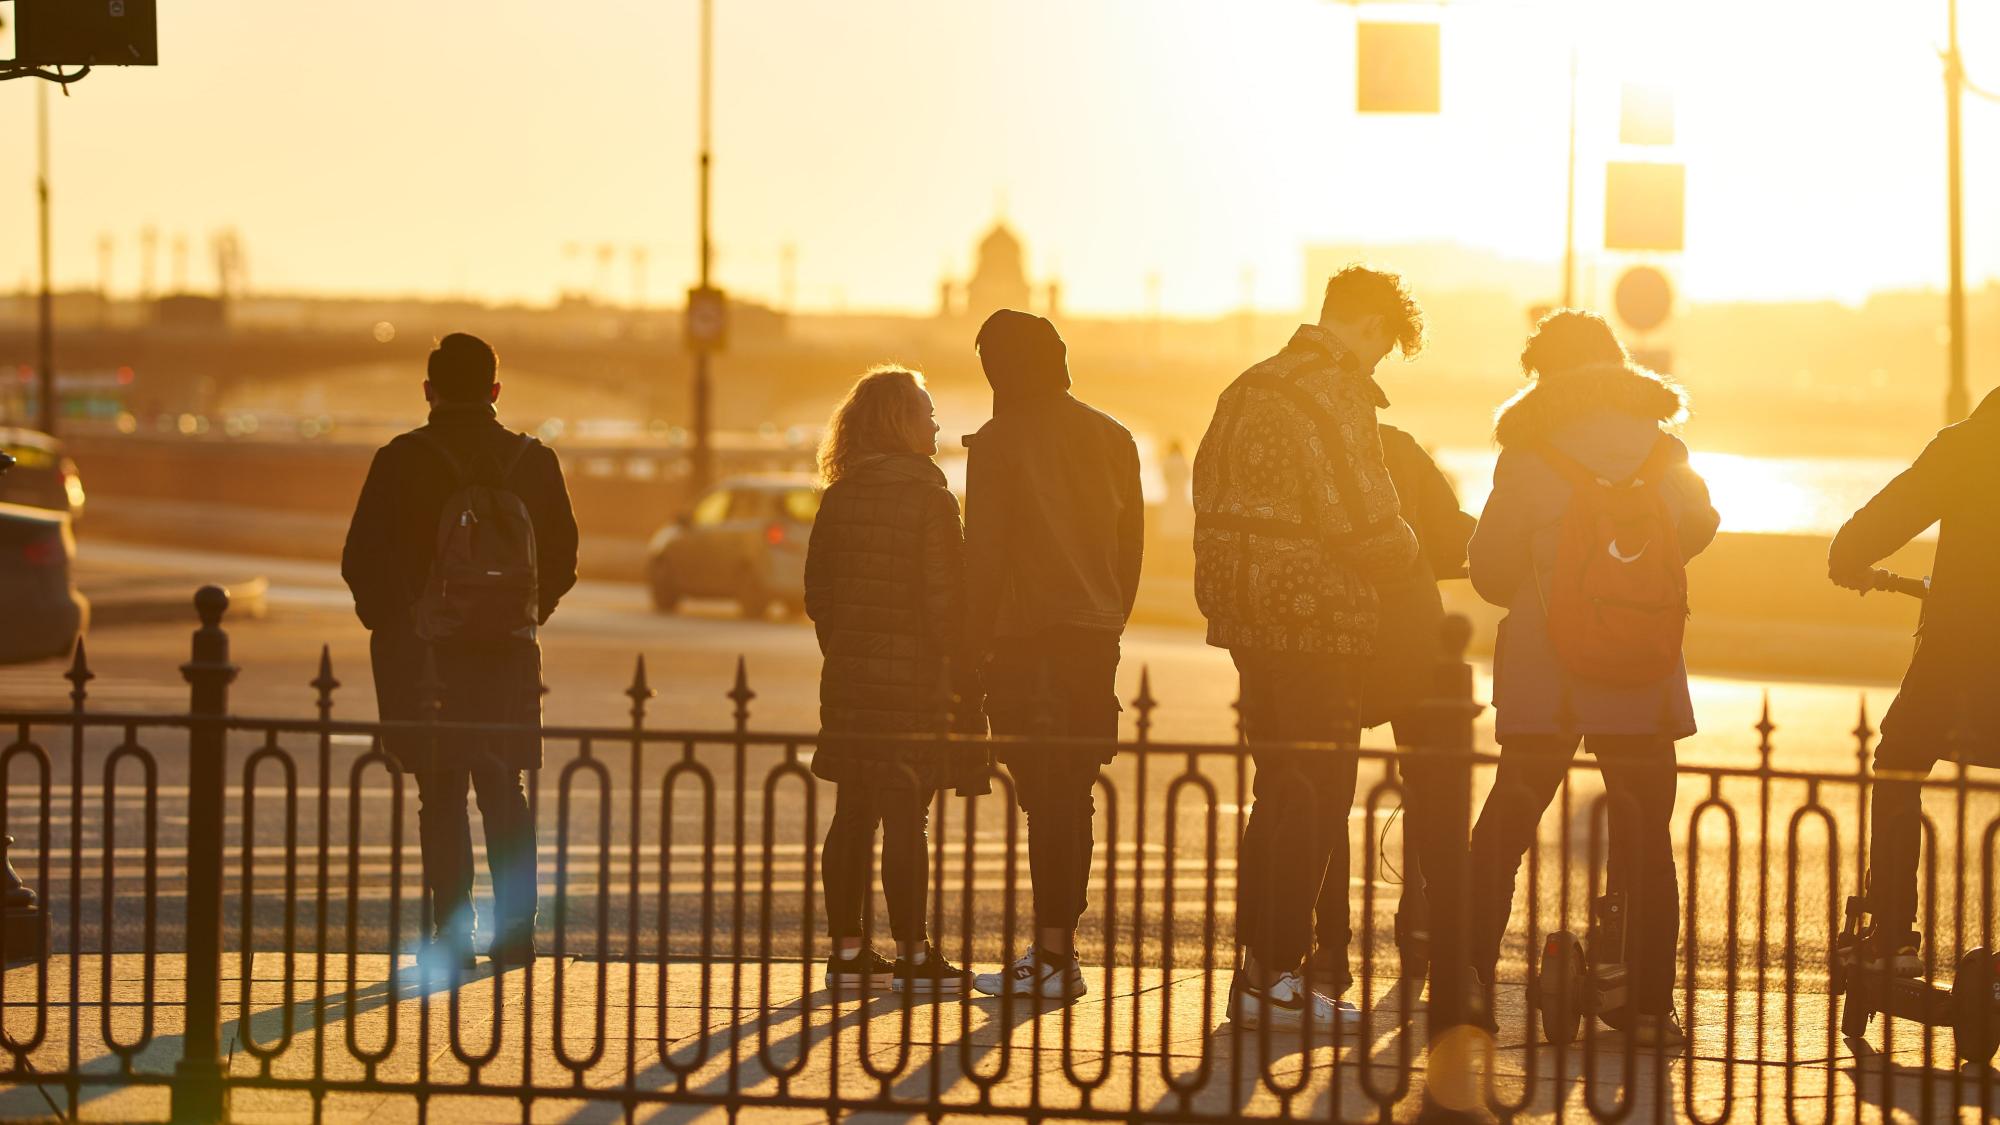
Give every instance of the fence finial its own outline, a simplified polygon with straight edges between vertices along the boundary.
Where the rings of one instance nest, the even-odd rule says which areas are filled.
[[[733,716],[739,732],[746,728],[750,714],[748,704],[758,696],[749,686],[747,676],[747,668],[745,659],[740,653],[737,662],[734,684],[727,696],[735,705]]]
[[[1157,704],[1150,689],[1150,665],[1142,665],[1141,678],[1138,693],[1132,702],[1136,713],[1135,727],[1138,740],[1142,742],[1147,741],[1152,723],[1152,713]]]
[[[70,696],[74,710],[80,712],[83,708],[87,695],[86,684],[95,677],[87,662],[85,641],[80,635],[75,643],[72,663],[62,677],[72,684]]]
[[[633,681],[624,694],[632,701],[631,715],[635,727],[643,726],[647,708],[647,701],[653,698],[656,694],[649,684],[647,678],[645,656],[641,653],[636,656]]]
[[[1860,693],[1858,724],[1851,733],[1857,738],[1857,750],[1858,770],[1864,774],[1867,770],[1870,753],[1870,744],[1875,732],[1871,727],[1869,717],[1866,691]]]
[[[330,645],[323,644],[317,675],[308,685],[316,690],[317,696],[317,705],[323,719],[330,714],[333,704],[333,692],[342,686],[333,673],[330,657]]]
[[[1763,764],[1767,769],[1773,752],[1771,736],[1778,727],[1772,722],[1769,692],[1767,688],[1763,693],[1759,720],[1753,728],[1759,733],[1758,753]]]

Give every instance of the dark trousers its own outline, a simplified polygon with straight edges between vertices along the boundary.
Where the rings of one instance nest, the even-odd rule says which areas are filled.
[[[1238,854],[1238,939],[1267,971],[1282,972],[1297,967],[1306,957],[1314,935],[1314,910],[1327,884],[1337,884],[1341,909],[1327,911],[1319,929],[1323,944],[1336,951],[1335,962],[1342,967],[1333,983],[1342,992],[1352,980],[1344,968],[1351,929],[1345,902],[1349,876],[1348,818],[1356,786],[1357,760],[1352,753],[1308,750],[1266,750],[1254,752],[1253,802]],[[1351,673],[1344,660],[1328,655],[1238,652],[1233,654],[1239,672],[1241,715],[1245,734],[1251,742],[1351,742],[1355,736]]]
[[[1463,763],[1427,762],[1420,751],[1431,746],[1421,716],[1408,715],[1392,720],[1391,728],[1398,746],[1419,751],[1400,760],[1402,780],[1403,890],[1397,909],[1396,929],[1399,939],[1407,932],[1426,933],[1431,951],[1429,966],[1432,1002],[1455,1011],[1462,998],[1465,973],[1462,956],[1445,955],[1452,924],[1452,906],[1462,902],[1468,859],[1462,822],[1454,834],[1444,808],[1452,779],[1444,771],[1456,768],[1462,776],[1467,768]],[[1348,939],[1350,902],[1347,881],[1329,872],[1315,910],[1318,947],[1337,950],[1343,958]]]
[[[1876,933],[1892,938],[1915,934],[1922,839],[1921,782],[1879,779],[1872,783],[1867,903]],[[1941,758],[1937,748],[1943,740],[1901,737],[1885,732],[1874,763],[1874,769],[1927,775]]]
[[[1671,828],[1677,781],[1674,743],[1653,736],[1511,736],[1502,746],[1495,781],[1472,832],[1472,956],[1490,981],[1509,916],[1521,861],[1535,839],[1539,821],[1564,780],[1580,741],[1597,757],[1606,790],[1608,831],[1606,891],[1627,895],[1626,951],[1632,1007],[1642,1015],[1671,1012],[1679,918],[1679,895]]]
[[[477,928],[472,900],[473,858],[467,800],[468,786],[477,794],[495,902],[494,934],[496,942],[533,942],[538,896],[534,829],[529,813],[521,770],[484,766],[429,770],[415,773],[419,792],[419,823],[425,887],[430,899],[432,923],[438,939],[469,942]]]
[[[1105,740],[1104,754],[1071,748],[1009,747],[1002,756],[1014,781],[1016,799],[1026,817],[1035,919],[1037,928],[1074,930],[1085,909],[1094,847],[1094,786],[1101,766],[1108,761],[1118,733],[1119,704],[1114,683],[1121,650],[1117,633],[1058,627],[1030,637],[999,639],[985,677],[988,713],[993,735]]]
[[[877,825],[882,827],[881,882],[888,909],[892,936],[898,942],[926,941],[928,870],[927,818],[932,791],[894,784],[879,785],[856,781],[837,785],[835,809],[821,854],[822,878],[829,933],[834,939],[864,937],[863,915]]]

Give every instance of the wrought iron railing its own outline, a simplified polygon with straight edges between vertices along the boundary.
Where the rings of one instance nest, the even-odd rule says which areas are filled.
[[[1150,687],[1132,701],[1136,732],[1098,777],[1096,866],[1079,943],[1089,993],[1081,1000],[835,994],[826,987],[816,855],[833,794],[809,772],[817,735],[756,731],[750,678],[740,662],[723,729],[656,729],[643,660],[636,667],[623,723],[542,729],[548,759],[528,787],[541,882],[541,953],[532,967],[435,975],[412,956],[427,918],[410,780],[381,747],[384,733],[483,729],[462,725],[337,720],[335,672],[323,657],[310,719],[256,719],[231,714],[223,596],[205,590],[189,663],[190,709],[173,716],[93,711],[80,647],[67,711],[0,713],[0,833],[33,901],[13,891],[0,946],[0,1117],[38,1096],[67,1116],[220,1120],[236,1107],[320,1118],[392,1096],[431,1113],[479,1097],[485,1118],[648,1116],[660,1105],[1178,1121],[1280,1118],[1383,1122],[1412,1114],[1819,1121],[1899,1110],[1929,1121],[1998,1106],[1989,1070],[1955,1066],[1954,1050],[1989,1054],[2000,1020],[1940,1029],[1889,1018],[1860,1029],[1858,994],[1907,1012],[1914,985],[1829,970],[1864,858],[1870,726],[1858,724],[1853,770],[1826,773],[1775,767],[1768,707],[1752,765],[1681,765],[1675,827],[1682,902],[1676,1002],[1691,1045],[1658,1051],[1586,1017],[1571,1041],[1549,1002],[1578,996],[1565,931],[1587,939],[1616,804],[1600,797],[1587,759],[1569,776],[1529,858],[1496,979],[1483,990],[1497,1035],[1425,1011],[1418,957],[1449,956],[1457,931],[1397,945],[1392,822],[1409,764],[1445,769],[1449,821],[1463,834],[1496,759],[1472,750],[1473,695],[1460,637],[1442,656],[1430,747],[1318,747],[1359,761],[1350,893],[1358,1035],[1247,1031],[1228,1022],[1236,847],[1250,803],[1253,746],[1156,740]],[[987,969],[1006,963],[1030,937],[1025,833],[1006,769],[993,767],[991,795],[933,800],[928,928],[948,958]],[[1945,979],[1970,947],[1992,945],[2000,787],[1955,767],[1927,787],[1924,887],[1927,977]],[[1102,748],[1055,739],[1026,739],[1053,752]]]

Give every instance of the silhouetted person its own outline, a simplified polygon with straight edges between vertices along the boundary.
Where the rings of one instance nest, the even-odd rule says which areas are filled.
[[[1414,355],[1422,341],[1422,313],[1397,276],[1355,266],[1329,280],[1319,323],[1300,326],[1281,352],[1244,372],[1223,391],[1194,463],[1196,597],[1208,623],[1208,644],[1229,649],[1239,673],[1242,731],[1252,743],[1354,742],[1360,663],[1373,655],[1380,618],[1375,583],[1405,577],[1418,552],[1417,538],[1402,518],[1377,431],[1376,411],[1388,403],[1372,372],[1393,349]],[[1348,816],[1356,781],[1356,758],[1345,751],[1269,749],[1255,751],[1254,801],[1238,855],[1237,938],[1248,952],[1230,990],[1229,1017],[1240,1027],[1345,1029],[1358,1023],[1358,1010],[1308,987],[1302,970],[1313,939],[1313,915],[1324,881],[1348,882]],[[1343,893],[1338,925],[1323,932],[1342,971],[1335,994],[1346,989],[1347,914]]]
[[[1915,652],[1896,699],[1882,721],[1875,770],[1927,774],[1937,762],[1960,752],[1970,764],[2000,766],[2000,666],[1991,649],[2000,633],[2000,392],[1989,394],[1966,421],[1940,431],[1910,468],[1895,478],[1840,529],[1829,550],[1829,575],[1837,585],[1866,591],[1874,565],[1935,523],[1939,529],[1932,581],[1923,606]],[[1921,841],[1921,787],[1915,780],[1875,780],[1867,897],[1873,925],[1861,957],[1862,966],[1906,976],[1922,975],[1921,939],[1914,929]]]
[[[975,343],[994,396],[993,419],[966,440],[968,450],[966,519],[970,641],[990,657],[983,677],[993,734],[1103,740],[1104,750],[1014,747],[1002,752],[1027,821],[1037,941],[1006,970],[974,978],[978,990],[1076,997],[1086,989],[1074,949],[1074,931],[1085,907],[1094,841],[1094,782],[1114,752],[1120,708],[1115,686],[1121,635],[1136,597],[1141,561],[1144,513],[1136,445],[1119,422],[1071,397],[1065,345],[1052,322],[1026,313],[1004,309],[987,318]]]
[[[431,407],[427,425],[392,439],[374,457],[353,516],[342,557],[342,571],[362,622],[371,632],[371,660],[380,716],[385,722],[424,719],[428,654],[437,677],[440,720],[518,724],[521,730],[486,733],[386,733],[382,743],[418,784],[424,884],[431,911],[427,953],[433,964],[471,965],[475,923],[467,786],[477,792],[494,891],[492,958],[499,965],[532,961],[538,895],[534,831],[523,786],[523,771],[539,768],[542,681],[537,630],[576,581],[578,534],[558,459],[551,449],[498,423],[495,407],[501,392],[494,350],[474,336],[446,335],[429,357],[424,393]]]
[[[1462,510],[1452,483],[1413,437],[1392,425],[1379,425],[1385,461],[1405,521],[1412,527],[1420,548],[1405,574],[1377,583],[1380,619],[1373,657],[1363,666],[1359,710],[1362,729],[1388,723],[1399,748],[1437,747],[1441,738],[1423,705],[1435,696],[1444,608],[1438,582],[1467,577],[1465,555],[1476,519]],[[1463,893],[1464,823],[1454,828],[1436,806],[1443,794],[1439,766],[1415,755],[1401,758],[1404,850],[1403,891],[1396,922],[1399,941],[1428,942],[1433,932],[1431,902],[1450,903]],[[1330,877],[1324,882],[1316,912],[1319,941],[1312,977],[1345,983],[1349,903],[1348,881]],[[1462,1002],[1464,964],[1431,958],[1431,1002],[1455,1011]]]
[[[1163,495],[1158,511],[1155,533],[1165,538],[1178,538],[1190,535],[1193,529],[1193,513],[1191,489],[1191,467],[1181,442],[1174,440],[1169,442],[1161,460]]]
[[[928,854],[925,828],[929,804],[940,787],[985,793],[988,769],[976,746],[945,748],[928,739],[916,746],[868,739],[868,735],[935,735],[947,723],[951,692],[943,681],[948,662],[963,672],[964,556],[958,505],[935,461],[937,423],[920,374],[887,366],[865,373],[835,409],[818,455],[824,490],[805,562],[805,602],[824,658],[820,686],[822,739],[811,766],[815,775],[836,783],[838,797],[820,858],[828,926],[834,949],[825,977],[827,986],[852,996],[863,988],[957,995],[965,990],[966,974],[933,949],[927,931]],[[877,824],[883,828],[881,880],[898,957],[892,964],[866,945],[863,912]]]
[[[1533,381],[1499,410],[1495,436],[1500,447],[1493,487],[1468,548],[1471,583],[1484,599],[1507,610],[1496,641],[1493,699],[1501,761],[1473,832],[1473,962],[1491,982],[1521,863],[1546,808],[1567,775],[1579,742],[1597,757],[1605,785],[1609,827],[1607,892],[1625,895],[1631,1034],[1640,1043],[1670,1045],[1683,1041],[1671,1003],[1679,907],[1670,823],[1676,798],[1676,741],[1697,731],[1679,641],[1687,610],[1683,565],[1711,543],[1720,521],[1681,441],[1666,431],[1686,417],[1686,397],[1675,384],[1632,364],[1608,325],[1594,314],[1562,309],[1539,323],[1520,360]],[[1569,634],[1563,607],[1590,591],[1570,587],[1571,506],[1594,501],[1597,491],[1628,493],[1647,535],[1591,544],[1582,564],[1681,579],[1679,588],[1649,607],[1643,621],[1669,629],[1664,641],[1643,623],[1631,626],[1632,639],[1661,641],[1661,650],[1602,651],[1594,667],[1583,668],[1573,654],[1609,634]],[[1602,527],[1609,516],[1590,515],[1578,528]],[[1593,582],[1607,572],[1587,569],[1579,576]],[[1598,617],[1616,625],[1621,609]]]

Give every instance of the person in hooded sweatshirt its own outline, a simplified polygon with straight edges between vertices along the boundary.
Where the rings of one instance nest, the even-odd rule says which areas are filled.
[[[967,442],[966,530],[969,645],[984,656],[985,709],[995,736],[1041,735],[1061,739],[1101,740],[1104,749],[1017,747],[1002,751],[1027,822],[1036,940],[1008,969],[974,978],[979,991],[1074,999],[1086,990],[1074,948],[1074,932],[1085,908],[1094,842],[1094,784],[1114,751],[1120,708],[1114,685],[1122,632],[1134,604],[1140,572],[1144,514],[1136,444],[1122,424],[1071,396],[1065,344],[1050,320],[1023,312],[1001,309],[986,320],[976,338],[976,349],[994,395],[993,418]]]
[[[926,926],[927,809],[939,788],[956,787],[962,793],[986,791],[987,766],[976,748],[878,736],[935,735],[952,719],[950,668],[963,669],[964,567],[959,507],[933,457],[937,448],[933,403],[919,374],[899,367],[879,367],[857,381],[831,416],[818,456],[824,488],[805,562],[805,603],[824,657],[820,687],[822,733],[811,772],[836,784],[836,805],[820,855],[827,923],[835,951],[825,973],[827,987],[850,996],[865,988],[945,995],[963,993],[966,975],[932,948]],[[883,830],[881,881],[898,958],[891,964],[865,944],[864,905],[877,825]],[[962,714],[956,730],[975,733]]]
[[[1493,487],[1468,547],[1469,578],[1482,598],[1507,610],[1496,641],[1493,696],[1501,762],[1472,834],[1472,946],[1475,966],[1490,983],[1514,896],[1517,873],[1544,811],[1567,775],[1579,742],[1596,757],[1604,778],[1609,816],[1607,889],[1627,895],[1628,1031],[1638,1043],[1668,1046],[1683,1042],[1671,1000],[1680,905],[1670,826],[1676,795],[1676,741],[1697,731],[1683,661],[1652,683],[1616,684],[1575,674],[1558,657],[1547,616],[1559,536],[1573,487],[1561,467],[1573,462],[1604,481],[1627,483],[1650,461],[1662,466],[1656,483],[1684,562],[1710,545],[1719,523],[1705,484],[1689,465],[1686,446],[1668,431],[1686,418],[1687,402],[1678,385],[1634,365],[1604,319],[1588,312],[1561,309],[1539,322],[1520,359],[1532,382],[1498,410],[1495,435],[1500,448]]]

